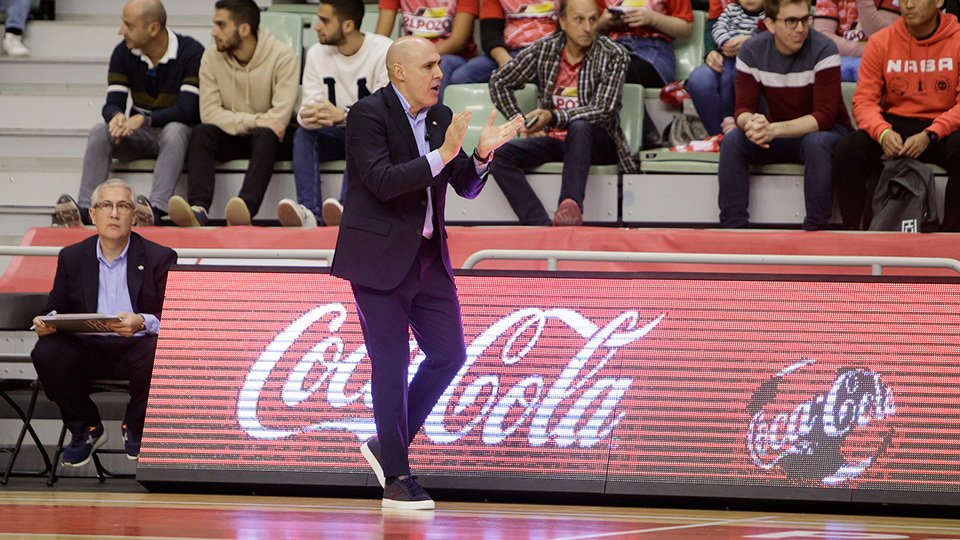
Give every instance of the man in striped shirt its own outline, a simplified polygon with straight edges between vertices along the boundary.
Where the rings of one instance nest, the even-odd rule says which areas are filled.
[[[203,46],[193,38],[175,33],[166,27],[166,13],[160,0],[131,0],[124,6],[119,34],[125,39],[116,46],[109,64],[107,97],[102,112],[104,120],[91,129],[85,153],[78,200],[80,209],[69,195],[61,196],[56,209],[66,225],[80,225],[80,219],[89,224],[86,208],[90,207],[93,189],[107,179],[113,156],[122,160],[157,159],[150,199],[141,195],[137,199],[137,226],[156,225],[160,216],[166,214],[167,205],[182,171],[192,126],[199,122],[199,69]],[[127,115],[128,93],[133,99],[133,106]]]
[[[738,127],[727,133],[721,144],[719,171],[720,223],[727,228],[744,227],[748,224],[749,168],[752,164],[783,163],[800,163],[804,165],[804,187],[806,215],[802,225],[805,230],[827,229],[831,217],[833,196],[831,170],[834,147],[851,126],[841,91],[840,57],[836,44],[818,32],[810,32],[811,17],[809,0],[764,0],[767,31],[746,41],[740,49],[736,63],[737,72],[735,117]],[[765,98],[769,113],[766,117],[759,112],[761,97]]]

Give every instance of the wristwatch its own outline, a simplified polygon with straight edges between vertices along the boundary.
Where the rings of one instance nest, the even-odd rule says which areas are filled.
[[[929,130],[925,129],[924,130],[930,142],[933,143],[937,142],[939,138],[937,134]]]
[[[145,318],[143,315],[139,315],[141,316],[141,324],[138,330],[138,332],[145,331],[146,329],[146,323]]]
[[[493,151],[489,152],[486,158],[480,158],[477,148],[475,148],[473,153],[473,157],[479,164],[483,165],[488,163],[493,156]]]

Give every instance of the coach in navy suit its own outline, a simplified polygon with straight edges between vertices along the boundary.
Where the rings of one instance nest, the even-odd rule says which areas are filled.
[[[120,321],[107,323],[114,335],[86,335],[59,333],[36,317],[34,322],[39,338],[32,353],[32,359],[47,396],[59,406],[64,423],[74,436],[61,457],[64,466],[79,467],[89,462],[92,451],[104,443],[107,438],[97,407],[89,397],[87,380],[96,379],[130,379],[130,401],[127,406],[122,431],[128,457],[135,460],[139,451],[168,269],[176,262],[176,252],[131,232],[135,216],[134,193],[123,180],[111,179],[98,186],[93,194],[94,205],[88,210],[99,234],[60,251],[53,288],[50,293],[46,310],[62,314],[77,313],[101,313],[119,316]]]
[[[372,363],[372,393],[377,435],[360,448],[384,487],[383,507],[433,509],[434,503],[410,474],[407,448],[439,398],[466,359],[460,310],[444,230],[444,204],[448,183],[461,196],[472,199],[480,192],[493,151],[512,137],[523,123],[520,116],[494,128],[495,111],[487,121],[471,159],[460,147],[471,116],[468,110],[455,115],[445,106],[437,104],[441,77],[440,57],[433,45],[422,38],[404,37],[390,46],[386,59],[391,84],[355,104],[349,112],[346,131],[347,192],[331,274],[351,282],[367,349]],[[426,357],[408,387],[409,326]]]

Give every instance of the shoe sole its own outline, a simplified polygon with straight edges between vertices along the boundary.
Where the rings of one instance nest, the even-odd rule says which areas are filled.
[[[126,456],[128,460],[133,461],[138,461],[138,455],[135,455],[137,456],[127,454]]]
[[[174,223],[181,227],[200,227],[200,224],[186,200],[176,196],[169,201],[168,212],[169,216]]]
[[[244,202],[238,198],[233,198],[228,201],[225,210],[226,221],[228,226],[247,226],[251,225],[251,217],[248,208]]]
[[[324,204],[321,209],[322,218],[325,225],[328,226],[339,226],[342,216],[342,209],[334,205]]]
[[[360,449],[363,456],[373,470],[382,489],[385,488],[385,478],[382,467],[379,461],[373,453],[369,446],[369,441],[363,444]],[[384,499],[386,502],[388,499]],[[388,506],[385,503],[384,506]]]
[[[582,214],[574,201],[573,203],[569,205],[561,204],[555,214],[553,224],[555,226],[582,226]]]
[[[303,223],[296,208],[290,205],[285,204],[283,205],[278,205],[278,219],[283,227],[303,227]]]
[[[435,509],[435,504],[433,500],[417,501],[398,501],[391,499],[382,499],[382,508],[389,508],[405,510],[431,510]]]
[[[139,227],[152,226],[157,225],[154,214],[151,207],[148,199],[141,195],[136,198],[136,221],[135,225]]]
[[[93,445],[90,453],[85,460],[75,464],[64,462],[60,463],[65,467],[76,468],[81,467],[86,465],[90,462],[95,451],[99,448],[106,442],[108,437],[106,432],[106,430],[102,436],[93,442]]]

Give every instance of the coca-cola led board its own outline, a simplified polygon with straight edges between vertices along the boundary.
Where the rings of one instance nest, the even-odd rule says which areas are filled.
[[[960,282],[941,279],[834,278],[533,273],[477,274],[457,276],[468,358],[411,446],[411,466],[427,487],[813,499],[954,504],[960,484]],[[318,269],[177,267],[169,275],[138,474],[143,483],[186,482],[291,485],[376,485],[358,447],[375,434],[370,391],[370,369],[349,284]],[[411,335],[411,378],[424,357]]]

